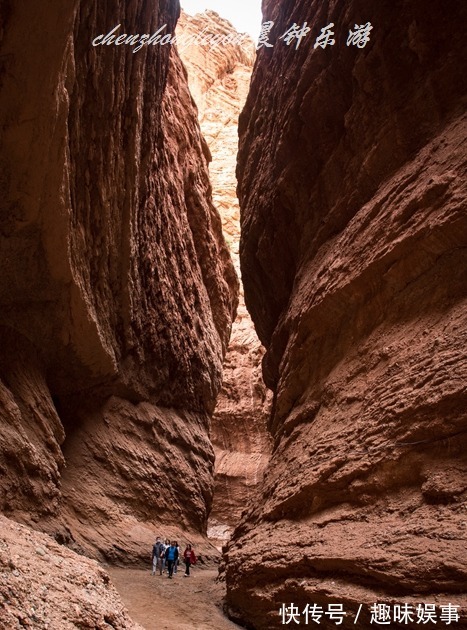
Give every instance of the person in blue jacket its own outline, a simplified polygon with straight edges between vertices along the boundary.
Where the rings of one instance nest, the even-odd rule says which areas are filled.
[[[165,552],[165,556],[167,564],[168,572],[168,578],[172,579],[173,575],[174,566],[178,559],[178,554],[179,556],[178,549],[176,544],[173,540],[170,545]]]

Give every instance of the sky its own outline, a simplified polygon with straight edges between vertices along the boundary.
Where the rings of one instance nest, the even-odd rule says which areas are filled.
[[[215,11],[222,17],[228,19],[239,32],[248,32],[256,42],[261,29],[262,16],[261,9],[261,0],[180,0],[181,7],[188,13],[192,15],[202,12],[207,9]]]

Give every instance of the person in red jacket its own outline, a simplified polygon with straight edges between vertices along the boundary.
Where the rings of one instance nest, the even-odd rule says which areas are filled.
[[[185,572],[184,577],[189,577],[190,575],[190,566],[196,564],[197,560],[196,556],[193,549],[192,548],[191,544],[187,544],[186,548],[183,555],[184,560],[186,568]]]

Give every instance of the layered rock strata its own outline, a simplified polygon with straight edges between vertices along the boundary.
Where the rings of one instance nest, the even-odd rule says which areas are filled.
[[[327,611],[330,604],[341,604],[347,613],[340,627],[353,628],[359,605],[363,605],[359,626],[370,627],[370,607],[377,602],[391,606],[391,628],[418,627],[416,614],[410,624],[392,616],[394,605],[435,604],[439,621],[440,605],[459,604],[459,628],[467,628],[467,506],[466,409],[467,252],[465,83],[463,76],[464,43],[460,26],[467,19],[465,4],[454,2],[447,14],[443,2],[431,2],[429,12],[419,0],[376,3],[361,1],[334,4],[297,0],[290,4],[263,2],[264,20],[273,21],[269,47],[260,48],[249,96],[240,120],[239,189],[242,228],[241,259],[246,301],[265,349],[264,377],[274,392],[274,407],[269,425],[274,441],[273,455],[266,472],[261,498],[240,523],[226,554],[228,601],[231,613],[257,629],[283,627],[279,609],[293,602],[300,614],[313,603]],[[366,47],[346,46],[349,30],[369,22],[374,27]],[[281,37],[294,23],[300,27],[306,22],[311,31],[288,44]],[[313,48],[322,28],[332,23],[335,45]],[[320,627],[333,628],[336,623],[323,613]]]
[[[187,71],[190,90],[197,105],[200,124],[212,156],[209,169],[213,192],[213,201],[220,213],[223,227],[236,270],[240,274],[239,248],[240,232],[240,216],[236,188],[235,168],[238,145],[238,118],[247,96],[255,54],[255,46],[248,36],[237,33],[230,23],[211,10],[191,17],[182,11],[177,27],[178,49]],[[224,364],[224,379],[213,418],[211,436],[215,454],[215,483],[214,500],[209,522],[209,535],[221,545],[229,536],[260,481],[269,457],[271,446],[266,424],[270,409],[271,396],[262,379],[261,364],[264,350],[257,337],[240,288],[239,304],[228,351]]]
[[[167,33],[174,33],[179,3],[134,1],[130,2],[71,2],[65,9],[55,1],[45,9],[31,2],[10,2],[3,17],[0,58],[2,132],[0,330],[1,419],[0,428],[0,510],[16,519],[34,523],[81,551],[100,557],[130,559],[148,555],[155,531],[202,540],[212,499],[213,450],[208,436],[210,419],[222,378],[221,368],[235,310],[238,283],[222,233],[220,218],[212,203],[207,167],[209,151],[201,135],[181,64],[173,46],[149,45],[134,53],[131,45],[92,46],[93,39],[121,24],[118,34],[154,33],[165,23]]]

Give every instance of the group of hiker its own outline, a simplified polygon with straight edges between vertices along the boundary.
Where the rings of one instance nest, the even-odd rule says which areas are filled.
[[[173,541],[165,540],[165,542],[161,541],[160,537],[157,537],[152,549],[152,575],[156,575],[157,570],[161,576],[165,571],[168,574],[168,578],[172,579],[178,568],[180,552],[177,541]],[[191,544],[187,544],[186,548],[183,554],[183,561],[185,565],[185,572],[184,577],[190,577],[190,567],[196,563],[197,559]]]

